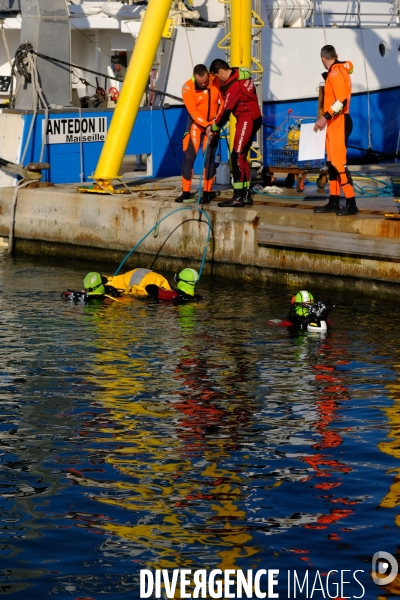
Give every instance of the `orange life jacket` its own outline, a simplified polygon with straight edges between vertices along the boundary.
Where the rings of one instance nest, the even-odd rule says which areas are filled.
[[[210,74],[207,88],[200,88],[196,83],[194,76],[183,85],[182,90],[182,98],[188,112],[192,120],[201,127],[205,128],[213,122],[217,115],[222,102],[219,81],[215,76]]]
[[[341,62],[335,61],[330,68],[326,77],[324,95],[324,116],[329,120],[338,113],[345,114],[349,113],[350,100],[351,96],[351,82],[350,75],[353,71],[353,64],[349,61]],[[336,101],[338,101],[343,105],[341,110],[335,110],[333,107]]]

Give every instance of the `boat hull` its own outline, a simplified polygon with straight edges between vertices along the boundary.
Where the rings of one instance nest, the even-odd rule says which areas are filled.
[[[393,158],[398,149],[400,125],[400,86],[389,89],[376,91],[369,93],[369,100],[366,93],[352,95],[350,112],[353,122],[353,130],[349,139],[348,158],[351,160],[362,159],[370,148],[382,158],[381,153]],[[317,115],[317,97],[308,99],[295,99],[279,102],[266,102],[263,106],[264,139],[266,144],[268,137],[275,127],[279,126],[288,116],[288,111],[292,110],[291,116],[312,116]],[[369,133],[369,119],[370,121],[370,136]],[[370,112],[370,119],[367,117]]]

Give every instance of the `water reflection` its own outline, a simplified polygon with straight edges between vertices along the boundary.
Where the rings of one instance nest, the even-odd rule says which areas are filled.
[[[384,334],[388,327],[377,302],[364,298],[355,304],[349,296],[337,293],[333,327],[326,337],[290,336],[285,329],[267,327],[267,319],[283,317],[294,290],[282,286],[266,287],[222,281],[202,283],[205,302],[183,306],[171,306],[141,299],[122,304],[76,306],[59,301],[59,290],[75,287],[89,268],[23,259],[3,262],[0,307],[2,319],[0,465],[3,477],[0,487],[2,590],[19,598],[41,599],[50,593],[61,598],[96,597],[107,592],[114,597],[136,597],[139,568],[274,568],[298,570],[364,569],[368,599],[381,593],[369,580],[370,558],[376,550],[396,551],[398,484],[399,470],[396,446],[398,388],[397,359],[400,343]]]
[[[154,344],[137,345],[137,335],[121,321],[116,327],[115,316],[93,321],[107,344],[98,348],[100,360],[93,362],[93,380],[102,388],[97,399],[107,411],[107,418],[93,419],[82,428],[81,435],[86,438],[94,433],[90,452],[102,455],[105,463],[112,466],[116,473],[107,490],[101,482],[73,470],[69,476],[80,486],[101,488],[101,493],[87,492],[92,500],[131,511],[135,523],[121,523],[116,520],[96,524],[96,528],[128,540],[132,544],[123,546],[130,552],[132,547],[149,556],[146,563],[158,567],[234,565],[237,556],[248,557],[257,551],[249,543],[252,538],[241,523],[247,515],[238,505],[245,479],[239,471],[226,468],[221,461],[239,448],[238,436],[244,436],[253,412],[254,395],[248,392],[233,394],[233,388],[247,388],[255,370],[243,354],[225,346],[225,341],[211,330],[200,332],[196,326],[196,313],[204,314],[204,308],[197,305],[171,307],[155,304],[150,308],[157,316],[161,311],[168,337],[157,340],[157,357],[153,356]],[[139,308],[135,306],[135,320],[143,321],[142,311],[150,307],[144,304]],[[108,436],[112,436],[112,446],[103,447]]]
[[[388,441],[380,441],[379,448],[380,450],[396,459],[400,459],[400,452],[398,438],[400,431],[400,379],[398,378],[386,385],[393,403],[392,405],[383,409],[388,419],[389,430],[387,435]],[[392,475],[393,481],[388,492],[380,502],[380,507],[387,509],[398,509],[400,502],[400,467],[388,469],[388,473]],[[387,585],[383,589],[393,595],[400,595],[400,575],[398,574],[394,581]],[[400,514],[395,514],[395,522],[398,528],[400,525]],[[395,366],[398,370],[400,365],[397,363]],[[391,553],[397,554],[396,550]],[[396,557],[399,564],[398,557]]]

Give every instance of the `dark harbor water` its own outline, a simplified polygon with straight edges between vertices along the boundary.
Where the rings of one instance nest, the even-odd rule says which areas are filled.
[[[106,305],[75,306],[60,299],[61,290],[81,288],[83,277],[94,265],[67,264],[27,258],[0,257],[1,364],[0,487],[0,593],[18,599],[139,599],[139,569],[246,569],[280,569],[277,590],[280,598],[288,598],[287,571],[302,579],[309,569],[309,591],[295,597],[327,598],[326,575],[332,569],[330,597],[386,598],[400,589],[400,576],[387,589],[376,586],[370,578],[372,555],[381,550],[395,555],[399,546],[400,448],[398,441],[400,418],[400,351],[398,302],[313,288],[314,295],[339,305],[332,315],[332,327],[325,337],[306,335],[290,336],[285,328],[268,326],[267,319],[285,318],[295,288],[265,284],[203,279],[199,289],[206,299],[198,305],[174,306],[141,299]],[[317,588],[310,594],[318,570],[325,593]],[[342,589],[335,587],[344,569]],[[268,591],[264,577],[260,588]]]

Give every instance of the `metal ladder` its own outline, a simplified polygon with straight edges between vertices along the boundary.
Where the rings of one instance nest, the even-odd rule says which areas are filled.
[[[253,7],[252,50],[252,63],[251,68],[261,113],[263,109],[263,101],[262,78],[263,69],[262,64],[262,30],[264,23],[261,18],[261,0],[252,0]],[[263,168],[263,128],[261,127],[257,133],[256,138],[251,148],[250,164],[252,170],[258,171]],[[226,60],[230,65],[230,45],[229,40],[231,28],[231,5],[230,0],[224,2],[225,20],[225,31],[226,35],[220,43],[227,41],[227,44],[219,47],[225,49],[226,55]]]

